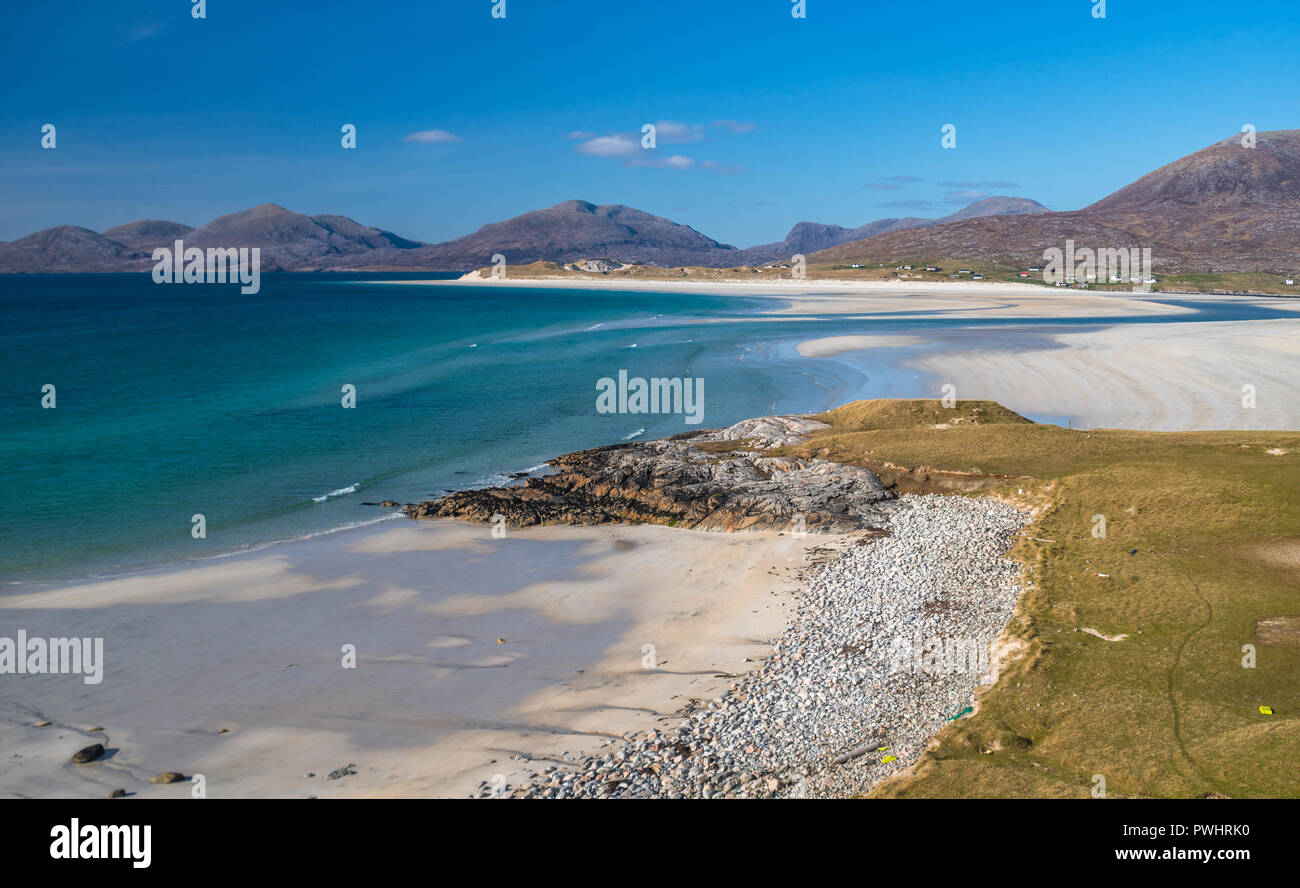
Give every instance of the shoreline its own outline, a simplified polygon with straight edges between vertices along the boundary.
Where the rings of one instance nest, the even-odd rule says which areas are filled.
[[[1300,294],[1244,293],[1213,293],[1166,290],[1146,292],[1071,289],[1023,282],[980,281],[957,280],[944,283],[921,281],[878,281],[826,278],[753,280],[749,279],[671,279],[534,277],[493,279],[463,277],[450,279],[372,280],[363,283],[409,286],[519,287],[523,288],[613,290],[652,292],[693,292],[708,295],[727,295],[789,299],[792,306],[777,313],[814,313],[846,314],[872,309],[872,302],[856,301],[851,297],[878,297],[911,295],[944,297],[951,294],[973,299],[1003,296],[1059,310],[1063,308],[1114,311],[1117,304],[1128,303],[1127,314],[1184,314],[1188,309],[1158,305],[1154,300],[1246,301],[1251,300],[1271,300],[1288,310],[1300,311]],[[981,303],[962,309],[977,312],[999,311],[1001,316],[1018,317],[1021,309],[993,303]]]
[[[550,798],[841,798],[870,792],[876,785],[909,772],[946,725],[978,710],[981,689],[993,687],[1006,650],[1000,646],[1024,592],[1019,564],[1004,557],[1032,514],[986,497],[904,496],[887,537],[858,539],[804,574],[795,612],[769,657],[708,704],[679,709],[680,724],[626,735],[609,750],[533,771],[522,785],[484,786],[479,797]],[[901,560],[906,566],[901,572],[888,569]],[[951,557],[955,549],[963,554],[959,564]]]
[[[353,530],[207,565],[8,596],[0,602],[11,620],[45,636],[104,637],[107,654],[102,685],[84,686],[77,676],[34,676],[9,685],[0,707],[0,741],[18,753],[0,765],[0,788],[10,796],[91,797],[120,789],[147,797],[187,796],[188,785],[151,786],[149,773],[202,774],[210,797],[501,795],[532,779],[540,767],[570,774],[616,757],[637,739],[684,731],[681,720],[726,707],[739,688],[772,687],[772,663],[790,664],[790,627],[831,620],[811,604],[818,579],[876,551],[893,563],[893,532],[930,501],[915,497],[886,510],[888,531],[827,526],[832,532],[801,534],[764,526],[738,533],[622,523],[514,528],[498,539],[489,525],[442,520]],[[784,751],[803,758],[753,761],[745,795],[822,794],[801,769],[842,753],[816,731]],[[789,418],[751,421],[699,438],[757,459],[744,442],[764,434],[760,449],[800,440],[818,424]],[[936,727],[890,725],[896,759],[851,765],[860,789],[912,765]],[[100,764],[67,767],[72,750],[97,740],[113,753]],[[990,500],[950,500],[941,510],[1001,509]],[[912,577],[919,584],[936,563],[957,564],[947,543],[931,548],[939,561]],[[967,699],[974,688],[963,679],[934,700]],[[715,795],[712,779],[666,793]],[[752,493],[739,488],[741,509],[766,511]],[[980,524],[960,517],[948,523],[961,538]],[[961,589],[984,589],[961,564]],[[934,683],[925,676],[913,691],[928,700]],[[355,645],[355,668],[338,662],[348,645]],[[879,590],[859,603],[868,609],[885,601]],[[797,507],[840,509],[833,498]],[[822,609],[839,607],[839,593],[822,597]],[[862,725],[846,724],[843,737],[856,736]],[[694,735],[673,741],[693,749]],[[627,446],[656,452],[651,442]]]
[[[118,787],[143,797],[184,797],[189,785],[150,786],[147,777],[166,770],[205,775],[209,797],[469,796],[478,784],[510,770],[512,754],[554,758],[595,751],[601,743],[673,715],[675,698],[710,698],[765,653],[789,606],[788,590],[806,552],[831,540],[769,533],[721,534],[651,526],[551,527],[512,531],[506,539],[492,539],[489,527],[458,522],[405,523],[401,526],[365,529],[216,565],[14,596],[1,603],[11,623],[42,635],[105,638],[106,662],[102,684],[85,686],[79,676],[33,675],[9,682],[0,709],[0,740],[17,755],[0,763],[0,791],[7,796],[96,797]],[[111,760],[70,769],[67,756],[92,741],[114,750]],[[356,644],[357,668],[341,668],[342,644]],[[646,643],[658,649],[656,668],[642,666]],[[350,764],[356,772],[330,781],[327,774]]]

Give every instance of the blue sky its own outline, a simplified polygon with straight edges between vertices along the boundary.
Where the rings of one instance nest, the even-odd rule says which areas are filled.
[[[1260,130],[1300,128],[1300,9],[1294,0],[1107,0],[1105,20],[1092,17],[1095,0],[913,0],[806,0],[807,19],[791,18],[792,0],[653,0],[506,0],[505,20],[491,18],[492,1],[207,0],[207,19],[193,20],[190,0],[62,0],[0,10],[0,64],[4,111],[0,118],[0,241],[61,223],[102,229],[141,217],[200,223],[266,201],[309,213],[340,213],[421,241],[441,241],[500,219],[571,198],[628,204],[687,224],[738,247],[777,240],[800,219],[856,226],[884,216],[941,216],[988,192],[1031,197],[1056,210],[1079,209],[1156,167],[1254,124]],[[640,127],[662,121],[655,151],[639,148]],[[358,127],[356,150],[339,147],[345,122]],[[940,148],[941,126],[957,125],[957,148]],[[57,148],[39,147],[44,123],[57,125]]]

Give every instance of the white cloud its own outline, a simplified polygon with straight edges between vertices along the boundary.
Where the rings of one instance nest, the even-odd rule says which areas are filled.
[[[704,137],[704,127],[700,125],[693,125],[671,120],[662,120],[655,123],[657,140],[668,143],[675,143],[701,141]]]
[[[727,128],[732,134],[742,134],[755,132],[757,129],[757,125],[751,122],[747,122],[731,120],[716,120],[710,126]]]
[[[624,166],[684,170],[699,168],[711,170],[723,175],[730,175],[743,170],[741,166],[725,166],[713,160],[698,161],[682,154],[661,154],[656,150],[642,148],[640,133],[617,133],[588,139],[575,147],[575,151],[588,156],[620,159]],[[656,126],[657,141],[695,141],[699,132],[698,138],[702,138],[703,127],[693,127],[670,121],[661,121]],[[591,135],[583,132],[569,134],[569,138]]]
[[[628,163],[632,166],[646,166],[659,168],[682,169],[689,169],[695,166],[696,162],[691,158],[681,155],[664,156],[651,154],[645,157],[635,158]]]
[[[575,150],[585,155],[600,157],[631,157],[641,150],[638,142],[630,136],[622,134],[610,135],[591,139],[580,144]]]
[[[404,137],[403,141],[409,142],[426,143],[441,143],[458,142],[462,140],[455,135],[445,130],[439,129],[433,129],[431,130],[419,131],[413,132]]]

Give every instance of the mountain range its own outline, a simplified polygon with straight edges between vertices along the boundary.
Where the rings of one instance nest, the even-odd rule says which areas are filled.
[[[0,246],[0,272],[127,271],[152,267],[151,251],[183,238],[186,247],[259,246],[265,270],[361,269],[466,270],[491,264],[491,256],[500,252],[513,264],[547,261],[566,263],[592,257],[610,257],[626,263],[666,266],[699,265],[726,267],[789,259],[794,253],[807,253],[887,231],[926,226],[985,214],[1048,212],[1039,203],[1021,198],[995,197],[979,201],[950,216],[939,219],[909,218],[882,219],[854,229],[809,222],[797,223],[783,241],[741,250],[708,237],[690,227],[625,205],[598,205],[573,199],[483,227],[473,233],[439,244],[422,243],[336,215],[305,216],[271,203],[217,218],[198,229],[174,221],[144,220],[128,223],[98,233],[74,226],[57,226]]]
[[[1150,247],[1158,270],[1243,271],[1289,269],[1300,262],[1300,130],[1257,133],[1255,147],[1247,149],[1236,135],[1168,164],[1081,210],[1056,213],[1029,199],[1001,196],[981,200],[937,220],[914,217],[880,219],[855,228],[811,222],[796,223],[782,241],[742,249],[714,240],[688,226],[630,207],[571,200],[482,227],[473,233],[438,244],[426,244],[337,215],[303,215],[271,203],[223,216],[197,228],[171,221],[140,220],[98,232],[75,226],[58,226],[0,245],[0,272],[108,272],[148,270],[153,249],[183,238],[186,247],[260,247],[263,270],[393,269],[462,271],[489,265],[494,254],[502,253],[511,264],[603,258],[644,265],[732,267],[783,261],[800,252],[813,264],[874,264],[905,260],[990,260],[1026,264],[1041,260],[1044,249],[1073,240],[1079,247]]]
[[[916,260],[936,259],[1001,260],[1025,265],[1042,260],[1045,248],[1063,248],[1069,238],[1079,247],[1110,248],[1151,247],[1155,269],[1168,272],[1294,271],[1300,264],[1300,130],[1258,132],[1255,147],[1244,147],[1242,135],[1235,135],[1157,169],[1082,210],[1025,216],[987,216],[914,231],[894,231],[808,255],[809,263],[872,264],[906,258]]]

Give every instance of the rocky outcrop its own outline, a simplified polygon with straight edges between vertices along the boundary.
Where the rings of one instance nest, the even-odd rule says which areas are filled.
[[[486,522],[501,514],[510,527],[555,524],[655,523],[688,528],[729,531],[744,529],[838,531],[884,527],[894,507],[894,495],[869,470],[820,459],[771,456],[765,450],[802,440],[802,434],[822,425],[799,417],[763,417],[725,429],[679,435],[672,438],[602,447],[568,454],[550,462],[556,473],[528,479],[523,485],[456,492],[439,500],[407,505],[403,512],[415,519],[454,518]]]
[[[605,273],[626,268],[625,264],[606,258],[595,258],[593,259],[583,259],[565,266],[566,269],[597,273]]]

